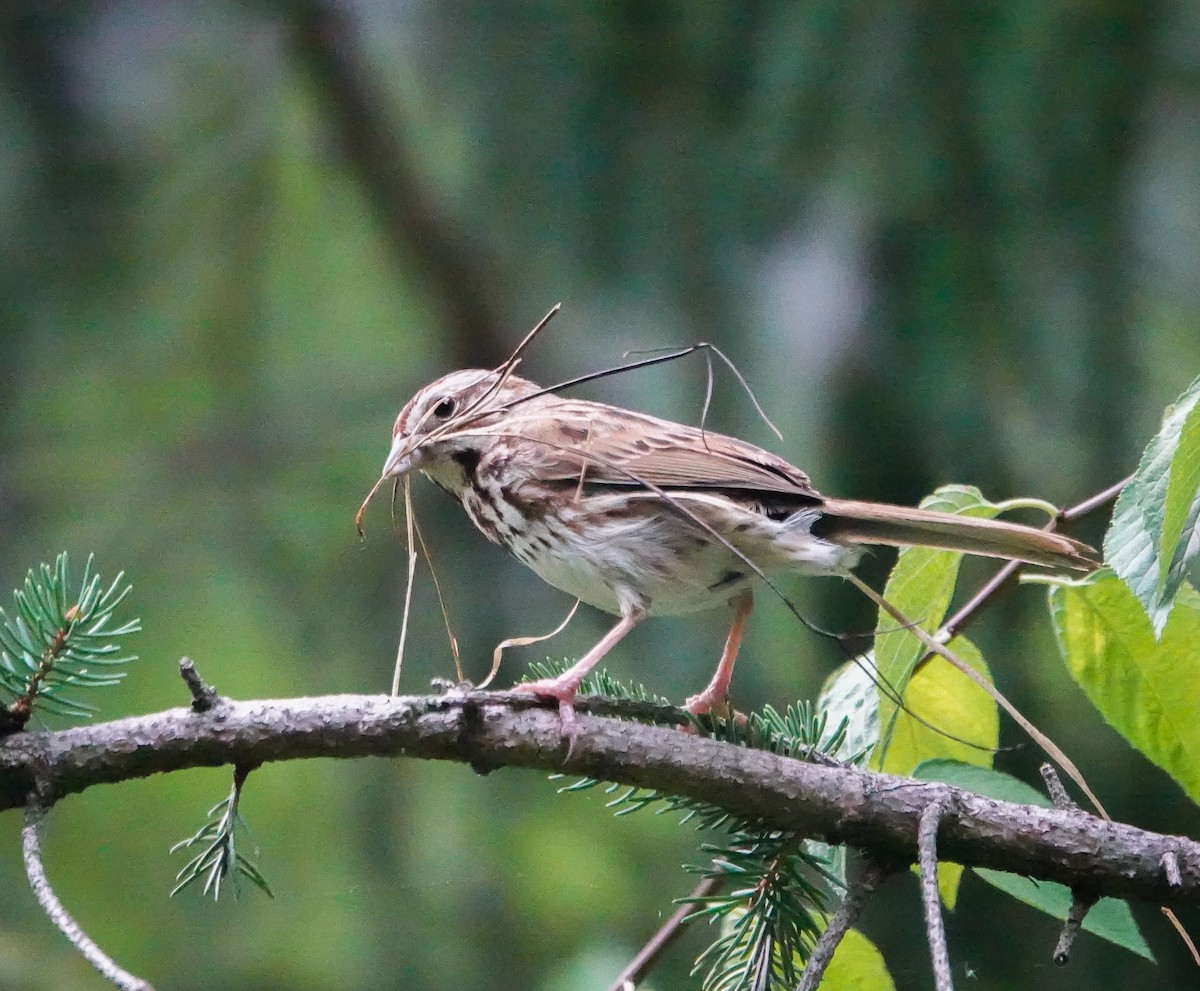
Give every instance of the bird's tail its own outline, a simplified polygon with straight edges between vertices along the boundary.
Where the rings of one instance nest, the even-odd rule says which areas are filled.
[[[1094,550],[1089,546],[1059,534],[1005,521],[956,515],[938,511],[851,500],[826,499],[821,506],[821,519],[812,527],[814,535],[843,544],[879,544],[895,546],[924,546],[997,558],[1013,559],[1050,567],[1088,571],[1098,567]]]

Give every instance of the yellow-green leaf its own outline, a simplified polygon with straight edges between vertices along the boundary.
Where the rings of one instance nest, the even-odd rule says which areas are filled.
[[[872,753],[879,742],[879,699],[876,683],[873,679],[874,660],[872,655],[867,654],[846,663],[829,675],[818,698],[818,708],[826,717],[830,726],[838,726],[845,720],[845,743],[841,751],[846,754]]]
[[[1200,803],[1200,721],[1197,717],[1197,701],[1200,697],[1200,593],[1186,583],[1180,587],[1176,603],[1160,639],[1156,639],[1148,617],[1126,584],[1106,570],[1084,580],[1050,586],[1049,604],[1059,645],[1070,673],[1106,720],[1147,758],[1170,774],[1194,801]]]
[[[913,675],[904,694],[906,709],[897,715],[891,741],[881,761],[872,762],[879,770],[899,775],[910,775],[921,762],[942,758],[952,759],[979,766],[991,767],[999,738],[999,716],[997,704],[982,688],[939,655],[932,658]],[[960,636],[951,641],[947,648],[991,682],[990,670],[977,647],[965,637]]]
[[[851,929],[846,934],[834,954],[819,986],[820,991],[894,991],[895,986],[881,954],[873,942],[857,930]]]
[[[1192,408],[1180,432],[1178,444],[1171,465],[1165,500],[1163,526],[1160,542],[1160,585],[1163,597],[1169,602],[1182,581],[1185,569],[1190,561],[1200,550],[1200,402]],[[1200,379],[1195,386],[1200,393]]]
[[[901,551],[887,583],[883,595],[899,612],[932,634],[941,624],[951,601],[962,557],[961,553],[912,546]],[[897,629],[896,620],[881,613],[874,648],[880,682],[880,720],[885,748],[894,728],[897,709],[892,692],[903,693],[915,667],[925,653],[925,647],[913,633],[906,629]],[[969,516],[993,518],[1005,508],[989,502],[972,486],[944,486],[921,502],[922,507]]]
[[[898,775],[911,775],[919,765],[932,760],[949,759],[986,768],[991,768],[999,738],[999,714],[996,702],[973,681],[941,657],[933,657],[912,676],[904,696],[909,712],[898,713],[890,743],[883,758],[881,770]],[[938,886],[943,901],[951,910],[955,908],[962,867],[946,861],[938,865]],[[977,647],[964,637],[957,637],[949,645],[949,649],[991,681],[990,672]]]

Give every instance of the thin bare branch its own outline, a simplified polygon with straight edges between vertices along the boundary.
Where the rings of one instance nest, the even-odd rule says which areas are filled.
[[[1048,794],[1057,809],[1076,809],[1080,806],[1071,799],[1054,766],[1048,763],[1043,763],[1040,767],[1040,772],[1047,789]]]
[[[295,5],[290,18],[293,57],[312,81],[325,123],[353,176],[360,183],[402,265],[419,267],[417,283],[427,286],[454,341],[457,365],[490,365],[508,350],[499,343],[502,321],[494,305],[500,280],[480,251],[451,224],[448,211],[418,167],[398,106],[382,91],[365,64],[348,6],[324,0],[307,0]]]
[[[887,877],[894,872],[894,866],[868,857],[860,876],[851,882],[844,899],[813,947],[796,991],[816,991],[838,946],[864,910],[870,898]]]
[[[624,991],[637,986],[658,960],[666,949],[675,941],[682,930],[684,920],[695,911],[695,901],[713,894],[720,889],[723,880],[718,877],[704,877],[672,915],[632,959],[608,987],[607,991]]]
[[[1189,952],[1194,963],[1200,968],[1200,949],[1172,910],[1164,906],[1160,910],[1173,927]]]
[[[1061,931],[1053,956],[1054,962],[1061,967],[1068,963],[1072,947],[1088,912],[1097,900],[1096,895],[1076,890],[1072,892],[1072,901]]]
[[[26,803],[22,837],[24,863],[30,886],[37,900],[49,918],[94,968],[106,979],[121,991],[155,991],[149,983],[119,967],[82,929],[66,909],[49,884],[42,861],[40,845],[41,830],[45,819],[46,810],[40,799],[32,793]]]
[[[1173,850],[1168,850],[1163,855],[1161,861],[1165,876],[1169,884],[1177,886],[1182,883],[1182,877],[1180,870],[1178,858]]]
[[[920,815],[918,835],[918,862],[920,871],[922,899],[936,991],[954,991],[938,885],[937,856],[937,835],[944,807],[936,801],[927,805]]]
[[[966,603],[944,622],[941,631],[949,639],[961,631],[976,615],[1012,578],[1022,565],[1021,561],[1009,561],[1004,564]],[[1111,503],[1130,480],[1131,476],[1080,502],[1062,510],[1042,528],[1053,532],[1061,522],[1074,522]],[[925,660],[933,655],[926,655]]]
[[[196,669],[193,661],[187,657],[182,657],[179,663],[180,674],[188,688],[192,698],[192,709],[196,712],[200,713],[208,711],[219,703],[220,697],[214,688],[203,680]]]

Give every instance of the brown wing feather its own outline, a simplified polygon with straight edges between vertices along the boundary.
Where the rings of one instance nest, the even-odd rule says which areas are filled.
[[[1070,538],[1001,520],[980,519],[915,508],[822,497],[814,488],[805,473],[771,452],[729,436],[598,403],[581,403],[554,397],[508,417],[489,428],[508,437],[523,437],[531,442],[522,455],[523,464],[538,481],[637,485],[639,481],[667,489],[708,489],[786,497],[781,501],[795,509],[793,500],[820,504],[823,518],[813,532],[842,543],[932,546],[988,556],[1019,559],[1046,565],[1084,569],[1094,566],[1091,548]]]
[[[552,417],[546,417],[547,410],[538,410],[535,416],[509,417],[502,429],[538,442],[545,452],[536,476],[545,479],[578,479],[586,464],[587,481],[636,485],[638,479],[665,488],[720,488],[790,494],[819,500],[806,474],[785,460],[754,445],[718,433],[596,403],[582,404],[563,401],[555,404]]]

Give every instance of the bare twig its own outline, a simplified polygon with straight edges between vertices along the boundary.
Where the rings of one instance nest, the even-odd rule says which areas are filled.
[[[1180,872],[1178,857],[1173,850],[1168,850],[1163,855],[1160,861],[1162,864],[1165,876],[1169,884],[1176,886],[1182,884],[1182,876]]]
[[[1068,810],[1078,809],[1080,807],[1069,796],[1054,766],[1048,763],[1043,763],[1039,768],[1048,793],[1056,808]]]
[[[65,908],[49,884],[41,857],[40,836],[45,817],[46,809],[38,795],[32,794],[27,801],[22,832],[23,854],[26,871],[31,889],[45,913],[90,964],[111,983],[122,991],[155,991],[150,984],[119,967],[82,929]]]
[[[185,682],[192,696],[192,709],[198,713],[207,712],[219,703],[220,697],[214,688],[205,682],[198,673],[192,660],[187,657],[182,657],[179,663],[180,675]]]
[[[1072,893],[1072,901],[1055,949],[1053,957],[1055,963],[1060,966],[1067,964],[1074,941],[1088,912],[1097,900],[1096,895],[1075,889]]]
[[[937,835],[943,808],[941,804],[935,801],[926,806],[920,817],[918,833],[918,862],[920,870],[922,899],[935,982],[936,991],[953,991],[949,955],[941,909],[937,867]]]
[[[979,590],[942,625],[941,632],[948,640],[960,632],[975,616],[1010,580],[1022,566],[1022,562],[1010,561],[1004,564]],[[1062,510],[1042,528],[1048,531],[1056,530],[1061,523],[1076,521],[1114,501],[1133,476],[1129,477],[1072,506]],[[927,661],[931,655],[927,654],[923,661]]]
[[[1101,508],[1114,501],[1133,478],[1132,474],[1086,500],[1060,511],[1056,518],[1057,522],[1072,522],[1088,515],[1097,509]]]
[[[812,949],[796,991],[816,991],[839,944],[860,916],[870,898],[882,883],[895,870],[892,866],[876,859],[868,857],[860,875],[851,882],[842,903],[831,918]]]
[[[1192,960],[1200,968],[1200,950],[1174,912],[1165,906],[1159,909],[1172,925],[1190,953]]]
[[[721,887],[722,878],[705,876],[679,907],[623,969],[608,987],[607,991],[617,991],[636,986],[651,969],[666,949],[678,938],[685,918],[695,910],[695,901],[713,894]]]

